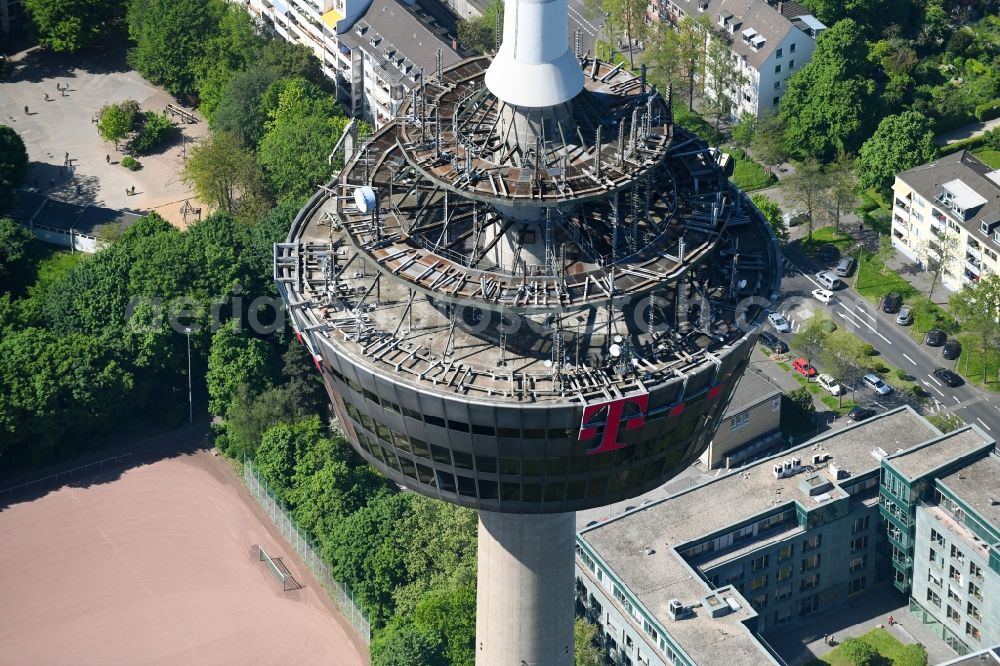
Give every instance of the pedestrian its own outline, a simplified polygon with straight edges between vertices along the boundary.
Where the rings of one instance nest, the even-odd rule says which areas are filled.
[[[127,186],[125,190],[127,196],[131,196],[130,190]]]
[[[45,93],[43,93],[45,101],[49,101],[50,99],[49,95],[46,91]]]
[[[66,95],[67,97],[65,90],[61,90],[61,96],[65,97]]]
[[[78,183],[75,187],[75,191],[76,195],[80,195],[81,191],[81,188],[79,184]]]
[[[24,106],[24,111],[25,115],[29,115],[29,106],[27,105]]]
[[[136,189],[134,185],[131,187],[131,191],[132,195],[135,195],[136,193]]]
[[[64,158],[67,164],[69,161],[69,154],[66,150]]]
[[[833,646],[834,644],[835,646],[835,638],[833,634],[830,634],[829,639],[829,645]]]
[[[895,623],[893,615],[889,615],[888,620],[888,624],[891,626]]]
[[[109,165],[110,163],[110,156],[108,153],[106,156],[106,161]]]
[[[824,637],[824,643],[827,645],[829,645],[830,639],[829,634],[825,634]]]

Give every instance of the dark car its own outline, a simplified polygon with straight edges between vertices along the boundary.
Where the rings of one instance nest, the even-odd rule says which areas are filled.
[[[947,337],[943,330],[934,328],[936,329],[929,329],[925,335],[925,344],[929,346],[936,347],[942,346],[945,342]]]
[[[942,351],[942,357],[947,360],[955,360],[961,355],[961,344],[956,340],[950,340],[944,344]]]
[[[869,418],[875,416],[876,412],[872,409],[860,406],[855,406],[849,413],[847,417],[854,421],[861,421]]]
[[[818,257],[821,261],[828,262],[833,262],[837,260],[840,254],[838,249],[834,246],[828,244],[821,247],[818,253]]]
[[[758,340],[760,344],[774,353],[779,354],[786,353],[789,349],[788,345],[778,337],[768,332],[762,332],[759,336]]]
[[[933,375],[950,387],[956,387],[963,384],[962,378],[954,372],[948,369],[942,367],[934,368]]]
[[[894,313],[898,311],[902,303],[902,297],[897,293],[891,293],[886,295],[882,304],[882,310],[887,313]]]

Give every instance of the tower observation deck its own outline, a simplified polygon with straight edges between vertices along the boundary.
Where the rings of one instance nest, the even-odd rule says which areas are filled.
[[[480,510],[476,664],[520,666],[572,664],[574,511],[630,498],[663,484],[697,458],[709,442],[753,348],[764,313],[778,292],[780,256],[767,224],[746,196],[728,182],[705,143],[672,122],[669,90],[664,94],[625,67],[568,51],[565,0],[507,0],[503,45],[493,60],[481,56],[426,74],[394,120],[347,154],[343,168],[298,214],[286,242],[275,246],[275,278],[297,333],[316,359],[344,432],[357,451],[381,472],[413,491]]]

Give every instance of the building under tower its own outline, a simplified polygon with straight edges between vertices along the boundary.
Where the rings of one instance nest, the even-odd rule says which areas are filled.
[[[426,73],[393,120],[360,145],[346,136],[344,168],[300,210],[286,242],[275,248],[275,277],[298,334],[312,352],[349,441],[373,466],[413,491],[480,510],[476,664],[522,666],[573,663],[574,511],[628,498],[659,486],[698,457],[709,442],[753,347],[765,309],[778,293],[780,258],[768,226],[746,196],[728,182],[705,143],[672,122],[670,98],[621,64],[602,62],[568,48],[566,0],[510,0],[505,11],[503,44],[493,60],[480,56]]]

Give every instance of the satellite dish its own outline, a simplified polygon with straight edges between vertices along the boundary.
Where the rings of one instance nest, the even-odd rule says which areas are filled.
[[[745,279],[741,279],[738,283],[739,288],[742,289],[746,288],[747,284],[747,280]]]
[[[353,194],[356,205],[358,209],[361,213],[367,213],[373,210],[376,205],[376,194],[374,189],[369,186],[362,186],[354,189]]]
[[[623,337],[620,335],[615,335],[614,337],[614,341],[617,343],[621,343],[623,341]]]
[[[617,344],[612,344],[609,349],[611,356],[616,358],[620,356],[622,352],[621,347]]]
[[[553,361],[547,359],[543,361],[543,365],[547,368],[551,368],[553,365]]]

